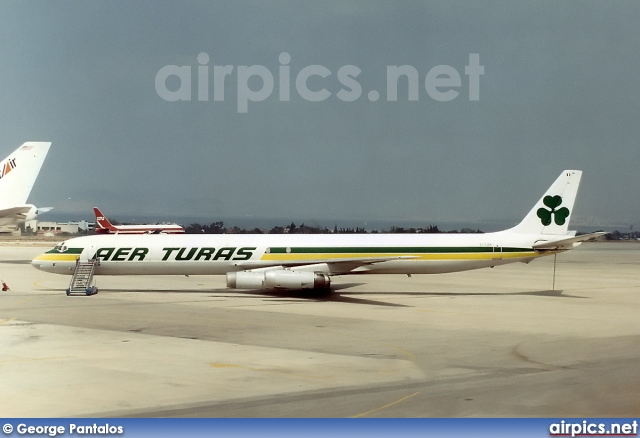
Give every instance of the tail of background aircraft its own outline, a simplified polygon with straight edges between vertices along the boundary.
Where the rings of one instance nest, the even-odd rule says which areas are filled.
[[[26,204],[28,198],[37,177],[51,145],[51,142],[26,142],[1,162],[0,167],[0,203],[3,205],[19,205]]]
[[[568,231],[569,222],[573,212],[573,208],[582,174],[582,171],[576,170],[565,170],[556,180],[528,214],[520,223],[507,231],[526,234],[566,235]]]
[[[96,207],[94,207],[93,210],[95,215],[98,228],[107,230],[111,230],[115,231],[115,227],[110,223],[100,210]]]

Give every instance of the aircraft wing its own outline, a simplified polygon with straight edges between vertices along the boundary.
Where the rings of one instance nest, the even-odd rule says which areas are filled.
[[[330,275],[337,275],[349,273],[355,269],[364,266],[387,261],[418,258],[415,256],[391,256],[387,257],[366,257],[335,259],[321,259],[290,261],[261,261],[241,263],[235,265],[247,271],[256,270],[263,270],[276,267],[291,268],[299,268],[299,270],[315,270],[321,265],[326,265]]]
[[[605,232],[598,232],[552,241],[541,241],[537,242],[533,245],[533,249],[540,251],[560,250],[565,249],[570,249],[574,247],[583,242],[591,241],[595,240],[599,237],[608,234]]]
[[[14,218],[20,220],[24,220],[31,209],[32,205],[20,205],[22,206],[6,207],[4,208],[0,207],[0,218]]]

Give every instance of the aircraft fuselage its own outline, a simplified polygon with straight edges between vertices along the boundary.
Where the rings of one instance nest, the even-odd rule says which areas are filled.
[[[509,236],[503,232],[483,234],[393,234],[348,235],[344,234],[326,235],[259,235],[98,235],[71,239],[35,259],[32,265],[44,271],[69,275],[75,266],[76,259],[87,260],[95,257],[101,262],[96,269],[96,275],[213,275],[236,271],[282,266],[312,265],[315,272],[336,273],[331,264],[348,264],[350,260],[372,260],[377,262],[358,266],[349,273],[381,273],[424,274],[460,271],[531,260],[541,254],[532,248],[532,237],[517,235]]]

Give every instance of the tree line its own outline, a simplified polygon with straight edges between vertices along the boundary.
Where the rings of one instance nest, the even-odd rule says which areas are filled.
[[[247,229],[241,228],[237,226],[227,227],[223,221],[217,221],[208,225],[204,225],[197,223],[193,223],[185,228],[185,233],[190,234],[351,234],[384,233],[426,233],[433,234],[446,232],[449,233],[483,233],[479,229],[475,230],[467,228],[460,230],[441,231],[437,225],[429,225],[426,227],[414,227],[408,228],[392,226],[390,229],[381,231],[377,230],[368,231],[362,227],[338,227],[337,223],[332,230],[326,227],[305,225],[304,223],[297,225],[293,222],[287,226],[275,226],[270,229],[263,229],[259,228]]]

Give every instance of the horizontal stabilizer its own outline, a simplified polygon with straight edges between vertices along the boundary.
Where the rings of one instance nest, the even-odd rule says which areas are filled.
[[[583,242],[592,241],[596,240],[597,238],[607,234],[606,232],[598,232],[552,241],[539,241],[533,245],[533,249],[541,251],[556,250],[566,249],[570,249],[574,247]]]
[[[24,220],[33,206],[31,205],[19,205],[21,206],[4,207],[0,207],[0,217],[5,218],[12,218],[18,220]]]

